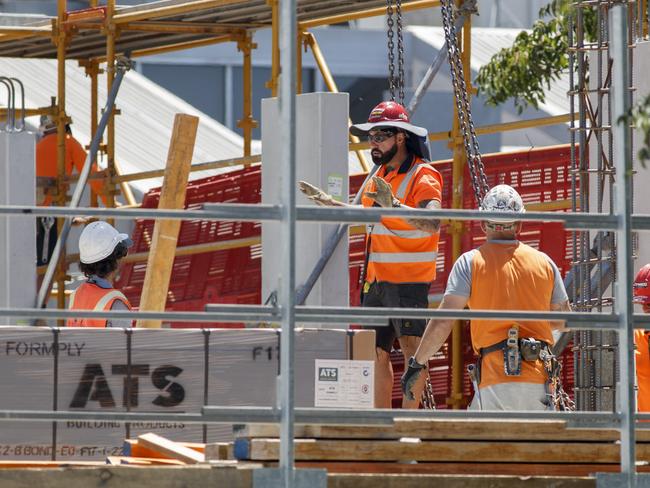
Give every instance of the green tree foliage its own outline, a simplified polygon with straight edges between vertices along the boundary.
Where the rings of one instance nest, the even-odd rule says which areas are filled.
[[[552,81],[558,79],[568,67],[568,40],[569,18],[573,11],[572,4],[573,0],[552,0],[549,4],[541,9],[539,13],[540,20],[536,21],[531,31],[522,31],[516,38],[512,47],[503,49],[493,57],[489,63],[481,68],[475,81],[479,93],[483,95],[488,105],[496,106],[512,98],[520,114],[528,105],[538,108],[545,100],[545,90],[549,88]],[[584,9],[583,16],[585,38],[589,40],[596,38],[598,20],[596,10]]]
[[[639,150],[637,154],[639,161],[644,168],[646,168],[646,162],[650,160],[650,93],[647,96],[632,107],[627,115],[620,118],[618,123],[628,123],[637,129],[641,131],[643,139],[643,145]]]
[[[572,26],[574,37],[576,28],[574,0],[553,0],[539,11],[539,19],[534,25],[531,31],[521,31],[510,48],[503,49],[493,57],[489,63],[480,69],[475,82],[479,93],[483,95],[487,105],[496,106],[512,99],[520,114],[528,105],[537,108],[545,101],[545,90],[550,88],[550,83],[559,78],[569,65],[568,54],[569,25]],[[638,152],[638,158],[643,166],[650,160],[650,94],[631,109],[628,115],[621,118],[618,123],[629,123],[641,131],[644,145]],[[596,8],[582,7],[582,21],[585,41],[592,42],[597,38],[598,28],[598,16]],[[573,14],[574,20],[569,22]]]

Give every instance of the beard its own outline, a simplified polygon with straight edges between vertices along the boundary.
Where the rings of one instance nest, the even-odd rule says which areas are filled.
[[[398,148],[395,142],[392,147],[387,151],[383,152],[378,149],[373,149],[371,152],[372,159],[374,164],[380,166],[387,163],[392,160],[396,153]]]

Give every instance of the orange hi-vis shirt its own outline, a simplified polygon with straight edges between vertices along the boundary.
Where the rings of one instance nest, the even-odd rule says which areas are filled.
[[[125,303],[130,311],[131,306],[125,295],[117,289],[111,288],[103,288],[93,283],[84,282],[75,290],[70,299],[69,310],[80,310],[109,311],[116,300],[120,300]],[[67,320],[66,326],[71,327],[89,327],[102,328],[107,326],[108,319],[71,318]]]
[[[36,145],[36,177],[57,178],[57,133],[45,135]],[[81,173],[87,154],[79,142],[70,135],[66,133],[65,171],[68,176],[72,175],[74,168],[79,173]],[[89,180],[91,186],[94,192],[99,195],[106,206],[107,200],[104,191],[103,185],[101,180]],[[52,204],[52,196],[46,194],[43,200],[36,203],[41,206],[48,206]],[[91,170],[91,174],[98,171],[95,163]]]
[[[531,247],[514,240],[512,244],[485,243],[473,254],[471,291],[468,304],[472,310],[506,310],[549,311],[554,287],[554,272],[545,255]],[[519,326],[519,339],[532,338],[546,342],[550,345],[554,342],[549,321],[516,321],[472,320],[471,325],[472,344],[475,352],[502,341],[507,338],[508,331],[516,322]],[[546,382],[547,376],[541,361],[522,361],[521,374],[517,376],[506,376],[504,369],[504,359],[502,349],[487,354],[482,358],[480,388],[500,383],[511,382],[520,382],[542,384]]]
[[[642,329],[635,329],[634,334],[634,340],[636,347],[635,356],[637,383],[638,390],[637,393],[637,411],[642,412],[650,412],[650,357],[649,332]]]
[[[413,283],[430,283],[435,279],[439,232],[431,233],[417,229],[400,218],[383,218],[380,223],[369,227],[368,265],[366,275],[366,282]],[[442,189],[442,178],[439,172],[423,160],[411,155],[399,168],[387,172],[385,164],[377,171],[377,175],[391,185],[393,194],[402,204],[416,209],[419,202],[430,200],[441,201]],[[375,191],[375,183],[371,180],[363,190],[362,203],[364,207],[373,207],[374,200],[365,196],[365,193]]]

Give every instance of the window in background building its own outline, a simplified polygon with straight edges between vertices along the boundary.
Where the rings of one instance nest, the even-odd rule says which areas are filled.
[[[225,120],[224,88],[225,84],[225,68],[221,66],[209,66],[142,63],[142,74],[184,100],[201,111],[223,124]]]

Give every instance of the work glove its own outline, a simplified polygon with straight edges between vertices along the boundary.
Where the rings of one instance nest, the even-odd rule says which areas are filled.
[[[332,206],[333,202],[333,197],[325,192],[319,188],[307,182],[303,181],[299,181],[299,187],[302,193],[309,199],[314,202],[318,205],[323,206]]]
[[[421,364],[417,363],[413,355],[409,360],[407,369],[401,378],[401,383],[402,391],[405,396],[408,400],[416,400],[412,391],[415,384],[419,378],[421,371],[426,368],[426,365]]]
[[[400,202],[397,198],[393,196],[391,186],[384,180],[381,177],[373,176],[373,181],[375,184],[375,192],[365,192],[365,196],[372,199],[380,206],[385,208],[400,207]]]

